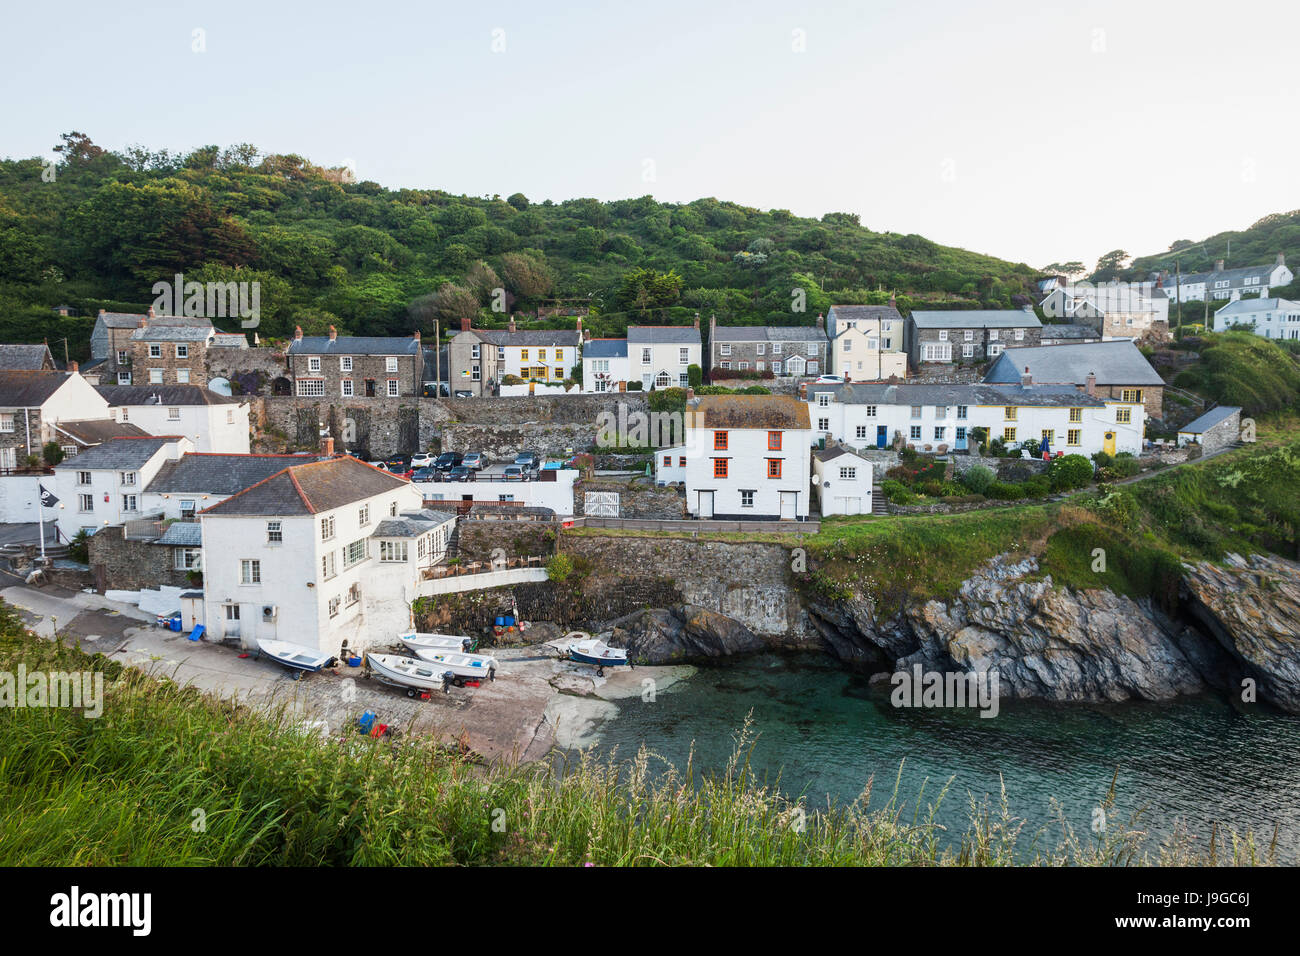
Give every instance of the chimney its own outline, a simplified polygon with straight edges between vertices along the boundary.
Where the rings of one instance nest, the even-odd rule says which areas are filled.
[[[460,321],[462,331],[469,331],[471,327],[471,318],[467,317],[462,317]]]
[[[326,436],[321,441],[321,451],[323,456],[328,457],[332,457],[334,454],[334,440],[332,436]]]
[[[1085,388],[1085,393],[1090,397],[1095,397],[1096,393],[1096,378],[1095,373],[1090,371],[1086,379]]]
[[[1214,272],[1220,272],[1224,271],[1225,259],[1217,259],[1215,262]]]
[[[147,309],[147,316],[151,319],[155,317],[155,311],[152,305]]]
[[[820,329],[824,328],[825,322],[824,315],[819,312],[817,316],[816,326]]]
[[[889,301],[889,306],[896,309],[896,299],[895,294],[891,289],[891,293]]]
[[[332,343],[337,340],[337,331],[335,325],[329,325],[329,339]]]
[[[514,315],[512,314],[509,320],[508,324],[508,328],[509,332],[513,333],[517,331],[516,322]]]
[[[296,326],[294,336],[295,341],[300,341],[303,337],[303,332],[300,326]]]
[[[686,395],[685,397],[688,402],[694,399],[695,395],[693,387],[688,386],[686,390]]]
[[[106,310],[104,308],[100,308],[98,312],[98,314],[102,316],[106,314]]]
[[[579,341],[582,342],[583,325],[581,316],[578,316],[576,320],[576,328],[579,335]]]
[[[68,371],[75,374],[79,372],[79,362],[75,360],[68,362],[67,367]]]
[[[694,316],[693,326],[696,330],[700,329],[700,316],[698,312]]]
[[[413,331],[412,338],[418,342],[421,340],[421,333],[418,329]]]
[[[1283,252],[1278,252],[1276,258],[1276,266],[1285,266],[1285,257]]]
[[[1029,367],[1026,365],[1024,371],[1021,377],[1021,382],[1022,386],[1030,386],[1033,382]]]

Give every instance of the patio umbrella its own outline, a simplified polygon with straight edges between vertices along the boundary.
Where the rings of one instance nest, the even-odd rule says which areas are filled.
[[[1040,450],[1043,457],[1045,459],[1049,458],[1051,454],[1050,439],[1046,437],[1044,437],[1041,443]]]

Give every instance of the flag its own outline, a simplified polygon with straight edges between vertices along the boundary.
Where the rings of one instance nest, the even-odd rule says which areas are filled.
[[[53,507],[60,501],[57,497],[42,486],[39,486],[41,507]]]

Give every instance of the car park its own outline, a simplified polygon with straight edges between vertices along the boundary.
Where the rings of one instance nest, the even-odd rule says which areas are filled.
[[[485,458],[481,453],[466,453],[463,459],[462,464],[466,467],[475,470],[479,470],[487,466],[487,462]]]
[[[437,457],[432,466],[440,471],[449,471],[454,468],[463,464],[463,454],[458,452],[444,452]]]
[[[421,453],[416,453],[411,456],[410,463],[411,468],[418,470],[433,465],[434,457],[431,453],[425,452]]]
[[[539,458],[535,453],[529,452],[521,452],[514,460],[513,464],[519,466],[529,472],[534,472],[538,470],[539,464]]]
[[[462,482],[475,480],[475,471],[461,464],[451,469],[448,473],[448,480]]]
[[[419,482],[432,482],[438,480],[438,473],[433,467],[424,467],[413,470],[412,481]]]
[[[512,464],[505,467],[503,473],[503,477],[505,481],[520,481],[529,480],[530,474],[526,469],[521,466]]]

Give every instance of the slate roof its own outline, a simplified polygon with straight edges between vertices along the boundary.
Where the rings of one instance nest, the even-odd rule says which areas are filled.
[[[1035,383],[1056,383],[1085,384],[1089,372],[1095,373],[1098,385],[1163,385],[1164,381],[1148,362],[1133,342],[1126,340],[1016,348],[1008,349],[998,358],[984,378],[985,383],[1019,382],[1024,369],[1028,367]]]
[[[833,460],[844,455],[848,455],[866,461],[862,457],[846,446],[838,444],[831,447],[814,451],[814,456],[818,461],[825,462]]]
[[[1182,433],[1200,434],[1240,413],[1243,408],[1234,406],[1219,406],[1210,410],[1193,421],[1179,428],[1177,432]]]
[[[133,329],[139,327],[141,321],[149,319],[147,314],[143,314],[112,312],[106,312],[100,311],[96,321],[102,321],[106,327],[117,329]]]
[[[145,489],[149,493],[184,493],[224,495],[233,495],[293,465],[312,460],[299,455],[273,455],[206,453],[191,452],[184,455],[177,461],[165,463]]]
[[[213,347],[224,347],[245,349],[249,347],[246,336],[242,333],[238,333],[216,332],[210,345]]]
[[[456,520],[456,515],[427,509],[423,509],[417,512],[404,513],[397,518],[389,517],[379,522],[371,537],[380,538],[403,538],[418,537],[448,522]]]
[[[826,320],[827,328],[833,330],[835,338],[844,331],[838,327],[842,322],[847,326],[858,321],[902,321],[902,316],[896,307],[887,305],[832,305],[828,311]]]
[[[401,337],[381,337],[339,336],[333,340],[326,336],[306,336],[292,340],[287,350],[288,354],[326,355],[417,355],[421,347],[421,341],[413,336]]]
[[[1045,323],[1042,327],[1041,339],[1083,339],[1092,338],[1100,340],[1103,334],[1091,326],[1079,324],[1051,323]]]
[[[1040,327],[1041,323],[1033,312],[1020,309],[1014,310],[960,310],[938,311],[912,311],[911,320],[917,328],[952,329],[979,328],[1031,328]]]
[[[44,344],[0,344],[0,370],[40,370],[44,368],[46,359],[50,356],[48,346]]]
[[[583,345],[583,358],[601,359],[612,358],[625,358],[628,354],[628,343],[626,339],[592,339]]]
[[[85,450],[56,466],[56,470],[135,470],[147,463],[160,449],[177,440],[176,436],[166,437],[151,436],[146,438],[131,438],[127,437],[113,438]]]
[[[332,510],[407,485],[405,480],[349,456],[342,456],[290,466],[201,512],[205,515],[220,516],[264,515],[271,516],[309,515]]]
[[[179,521],[168,525],[164,532],[153,544],[160,545],[191,547],[200,547],[202,543],[200,523],[191,521]]]
[[[745,429],[807,429],[811,427],[807,404],[792,396],[770,395],[709,395],[694,401],[696,415],[694,421],[695,427]]]
[[[0,407],[38,407],[42,405],[69,380],[71,373],[61,372],[20,370],[22,371],[0,371]]]
[[[810,342],[824,342],[828,339],[825,330],[814,326],[717,326],[713,331],[714,341],[719,343],[785,341]]]
[[[206,342],[215,332],[210,323],[204,320],[207,324],[201,326],[160,324],[154,322],[142,328],[137,328],[131,335],[132,341],[158,342]]]
[[[978,406],[1101,407],[1106,404],[1101,398],[1087,396],[1070,385],[1033,385],[1026,387],[1020,385],[972,384],[914,384],[863,383],[844,385],[826,385],[808,389],[810,397],[822,392],[830,392],[842,404],[904,405],[935,406],[973,405]]]
[[[1217,310],[1215,316],[1264,311],[1291,310],[1300,310],[1300,302],[1280,298],[1237,299]]]
[[[700,330],[692,326],[628,326],[627,340],[630,345],[675,344],[688,345],[701,343]]]
[[[1266,282],[1280,263],[1274,262],[1265,265],[1249,266],[1208,272],[1184,274],[1181,278],[1181,285],[1208,283],[1212,281],[1226,281],[1238,283],[1247,278],[1257,277]],[[1162,288],[1175,289],[1179,284],[1179,277],[1175,274],[1169,276],[1160,283]]]
[[[51,424],[56,430],[65,434],[84,445],[95,445],[110,439],[120,437],[148,437],[149,433],[132,423],[126,422],[119,422],[113,419],[63,421]]]
[[[555,330],[539,329],[510,331],[506,330],[496,330],[474,329],[473,331],[482,341],[500,347],[577,347],[581,341],[581,334],[576,330]]]
[[[222,395],[200,385],[99,385],[96,389],[113,407],[147,405],[182,406],[241,404],[246,400],[238,397]]]

